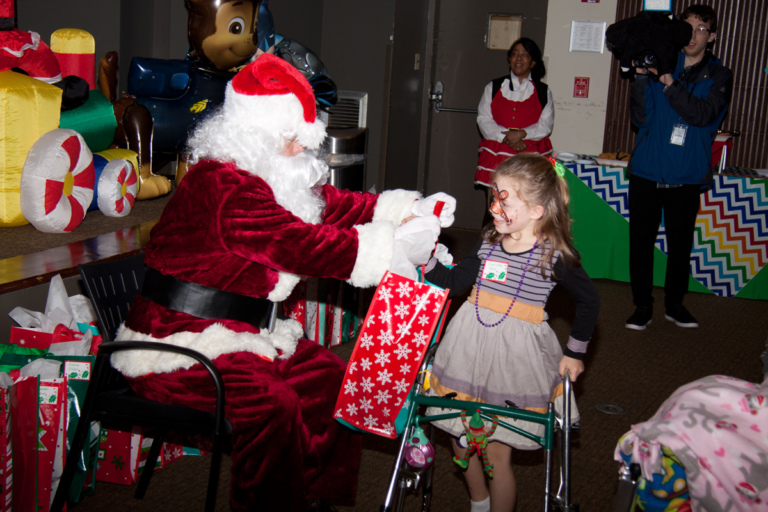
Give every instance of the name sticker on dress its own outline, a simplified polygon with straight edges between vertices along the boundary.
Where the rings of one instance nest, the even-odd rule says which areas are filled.
[[[481,275],[482,279],[503,283],[506,281],[507,275],[508,263],[490,260],[486,260]]]

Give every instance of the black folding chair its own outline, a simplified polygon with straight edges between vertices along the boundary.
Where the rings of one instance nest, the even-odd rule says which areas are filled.
[[[81,414],[54,500],[50,510],[60,512],[65,504],[81,456],[89,436],[91,421],[99,421],[103,427],[115,430],[133,431],[137,429],[153,440],[135,495],[137,499],[143,498],[152,476],[163,443],[168,432],[181,435],[185,439],[201,435],[212,438],[212,454],[205,507],[206,512],[214,510],[220,470],[222,452],[230,453],[232,426],[224,416],[224,385],[218,370],[207,357],[193,350],[168,344],[133,341],[113,341],[116,331],[125,318],[133,298],[140,290],[144,275],[143,253],[133,256],[109,261],[86,264],[78,267],[86,290],[92,301],[100,323],[104,340],[99,347],[89,387],[82,407]],[[211,413],[184,406],[169,405],[139,397],[132,390],[123,376],[111,367],[110,357],[113,353],[126,350],[146,350],[174,352],[194,358],[207,369],[215,383],[217,398],[215,412]]]

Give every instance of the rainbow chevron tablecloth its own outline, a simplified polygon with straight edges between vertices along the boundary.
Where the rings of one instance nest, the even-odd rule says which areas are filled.
[[[768,261],[768,180],[716,174],[714,186],[703,194],[694,237],[694,245],[691,257],[691,291],[710,292],[720,296],[768,299],[768,272],[765,268]],[[567,165],[573,174],[567,177],[572,196],[571,203],[575,244],[582,256],[585,268],[592,277],[628,281],[628,183],[624,168],[572,163]],[[662,287],[666,257],[666,234],[662,220],[656,244],[657,252],[654,263],[654,284]]]

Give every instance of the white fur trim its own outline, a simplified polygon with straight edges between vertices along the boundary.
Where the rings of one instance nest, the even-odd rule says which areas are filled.
[[[34,78],[41,81],[45,82],[49,84],[53,84],[62,80],[62,75],[60,72],[58,75],[51,77],[32,77]]]
[[[299,124],[297,136],[297,141],[306,148],[311,149],[318,149],[326,137],[326,125],[318,118],[313,124],[303,122]]]
[[[279,273],[278,282],[273,290],[268,295],[267,299],[273,302],[280,302],[284,300],[288,297],[300,280],[298,275],[280,271]]]
[[[324,123],[317,117],[313,123],[305,123],[303,108],[297,97],[293,94],[273,95],[248,95],[235,93],[231,80],[226,87],[226,97],[223,109],[225,117],[229,118],[246,133],[252,128],[262,129],[272,133],[278,133],[288,139],[295,137],[302,146],[309,149],[317,149],[326,137],[326,128]]]
[[[31,43],[26,43],[21,46],[21,48],[14,50],[6,46],[0,47],[0,49],[8,53],[17,58],[22,57],[25,51],[30,49],[36,51],[38,48],[39,43],[41,39],[39,33],[32,31],[28,31],[31,37]]]
[[[356,287],[368,287],[377,285],[391,264],[394,242],[394,223],[383,221],[354,226],[358,233],[358,252],[353,270],[347,282]]]
[[[223,354],[238,352],[251,352],[273,360],[278,357],[277,349],[282,350],[281,359],[289,358],[294,352],[298,341],[303,335],[303,331],[299,323],[293,320],[277,320],[275,331],[269,334],[266,330],[261,333],[235,332],[218,323],[212,325],[200,333],[188,332],[179,332],[164,338],[157,338],[131,330],[124,325],[120,327],[115,340],[122,341],[144,341],[148,343],[159,342],[185,347],[198,351],[212,360]],[[183,355],[167,352],[131,351],[116,352],[111,358],[112,366],[127,377],[137,377],[151,373],[168,373],[176,370],[189,368],[196,364],[195,360]]]
[[[422,198],[421,194],[415,191],[397,189],[382,192],[378,197],[372,221],[392,221],[397,227],[406,218],[412,215],[413,202],[418,199]]]

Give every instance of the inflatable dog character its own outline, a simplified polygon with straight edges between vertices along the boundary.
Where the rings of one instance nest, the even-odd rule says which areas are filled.
[[[142,182],[138,199],[146,199],[163,195],[171,190],[170,180],[152,173],[153,156],[162,160],[176,160],[176,183],[180,181],[186,171],[184,148],[189,130],[216,106],[222,104],[226,85],[240,67],[246,64],[257,54],[258,44],[269,45],[271,41],[265,36],[260,42],[257,33],[259,18],[266,9],[259,0],[185,0],[188,16],[188,38],[191,49],[185,60],[133,58],[129,69],[127,93],[116,99],[117,65],[117,52],[111,52],[102,59],[99,69],[99,89],[114,103],[118,126],[115,141],[118,146],[131,148],[139,154],[140,175]]]
[[[143,155],[143,160],[150,163],[141,176],[150,176],[152,154],[166,160],[176,160],[176,184],[180,182],[187,170],[186,142],[189,130],[223,101],[226,84],[239,69],[263,53],[276,53],[276,37],[273,19],[268,7],[268,0],[185,0],[188,16],[188,38],[191,48],[185,60],[173,60],[146,58],[133,58],[129,70],[127,91],[134,103],[146,108],[132,112],[133,107],[126,106],[127,120],[141,115],[141,125],[146,123],[145,117],[151,112],[150,135],[135,122],[130,125],[130,131],[142,129],[146,135],[138,135],[125,130],[125,141],[138,147],[136,151]],[[292,63],[311,81],[320,108],[332,106],[336,99],[336,89],[319,59],[310,51],[293,41],[285,40],[279,53],[280,57]],[[164,193],[161,188],[141,198],[154,197]],[[305,51],[297,53],[297,47]],[[290,52],[287,44],[292,43]]]

